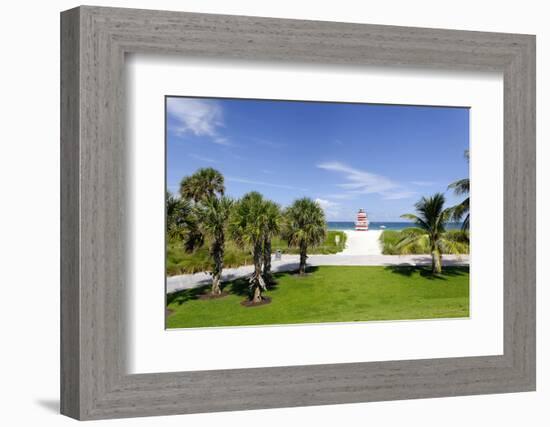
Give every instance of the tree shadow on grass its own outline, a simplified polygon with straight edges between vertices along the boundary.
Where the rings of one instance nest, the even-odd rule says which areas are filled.
[[[211,285],[204,285],[197,287],[183,290],[172,293],[167,295],[167,305],[174,303],[180,305],[188,301],[198,299],[202,295],[206,293],[211,289]]]
[[[224,289],[228,290],[232,294],[242,296],[249,296],[250,292],[249,287],[250,289],[250,284],[249,277],[244,277],[235,280],[227,284]],[[230,284],[230,290],[228,289]]]
[[[294,276],[296,277],[307,277],[311,275],[319,270],[319,266],[315,266],[307,265],[305,270],[305,274],[302,276],[300,276],[299,269],[299,268],[294,269],[296,270],[290,270],[285,273],[288,275]]]
[[[244,296],[250,297],[250,284],[249,277],[242,277],[226,284],[231,286],[230,293],[235,295]],[[267,290],[270,291],[276,290],[278,287],[278,279],[288,274],[288,272],[272,272],[272,281],[266,284]],[[228,290],[228,287],[223,289]]]
[[[199,286],[194,288],[178,291],[167,295],[167,305],[174,303],[181,305],[189,301],[199,299],[202,295],[206,294],[210,291],[211,285],[207,285]],[[230,295],[234,295],[250,297],[250,288],[249,275],[235,280],[223,283],[221,286],[222,291],[228,292]],[[277,272],[272,274],[273,280],[268,286],[268,291],[276,290],[278,285],[278,279],[288,274],[287,272]]]
[[[469,267],[465,266],[443,266],[441,274],[433,274],[430,266],[413,266],[405,264],[400,265],[393,265],[385,267],[385,270],[387,270],[405,277],[411,277],[414,273],[418,273],[421,276],[430,280],[441,280],[446,281],[449,277],[462,276],[469,273]]]

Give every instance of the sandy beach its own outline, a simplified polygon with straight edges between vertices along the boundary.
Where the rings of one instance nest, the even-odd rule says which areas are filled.
[[[382,255],[382,250],[381,245],[379,240],[383,230],[373,230],[365,231],[345,230],[347,237],[345,249],[338,255]]]

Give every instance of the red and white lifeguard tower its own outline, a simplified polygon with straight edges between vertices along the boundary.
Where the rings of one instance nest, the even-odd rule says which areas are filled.
[[[360,209],[358,213],[357,214],[357,219],[355,223],[355,230],[358,231],[368,231],[369,222],[368,219],[367,215],[364,209]]]

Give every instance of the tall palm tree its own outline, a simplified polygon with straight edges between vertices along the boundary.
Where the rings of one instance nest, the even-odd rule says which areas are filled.
[[[231,215],[229,229],[234,240],[240,244],[251,248],[254,262],[254,271],[250,278],[251,299],[253,303],[258,303],[262,301],[262,291],[266,291],[266,285],[262,275],[262,259],[264,238],[266,227],[266,204],[261,194],[257,192],[249,192],[242,197],[236,204]]]
[[[269,201],[265,201],[264,205],[265,207],[265,217],[263,241],[263,277],[267,284],[273,283],[273,277],[271,271],[271,263],[272,247],[271,242],[273,237],[281,233],[282,217],[280,207],[275,202]]]
[[[298,247],[300,254],[300,264],[299,271],[300,275],[304,275],[306,270],[307,250],[309,245],[316,245],[320,244],[324,241],[326,234],[326,224],[324,212],[319,204],[309,198],[302,198],[297,200],[289,207],[285,210],[285,221],[282,234],[287,241],[289,246]]]
[[[232,210],[233,202],[229,197],[222,196],[220,197],[210,197],[199,204],[197,208],[200,225],[203,234],[209,237],[211,242],[209,250],[213,262],[212,277],[212,283],[211,294],[216,295],[221,295],[221,277],[223,269],[225,246],[225,238],[228,221]]]
[[[182,198],[198,203],[213,197],[223,196],[225,191],[224,178],[220,172],[212,168],[199,168],[193,175],[185,177],[181,180],[180,187],[180,193]]]
[[[407,219],[413,220],[418,228],[414,228],[407,232],[405,236],[396,246],[397,249],[404,249],[417,243],[426,243],[430,250],[432,258],[432,273],[437,274],[441,273],[442,267],[442,253],[458,253],[461,246],[458,242],[448,237],[445,233],[445,226],[452,214],[453,208],[444,209],[445,199],[443,193],[437,193],[430,197],[424,197],[414,205],[418,215],[412,214],[405,214],[400,217]]]
[[[200,230],[196,210],[194,206],[187,200],[175,197],[171,194],[167,192],[166,205],[166,231],[168,240],[174,242],[182,242],[185,250],[189,252],[202,245],[204,241],[204,237]]]
[[[469,229],[470,212],[469,208],[470,200],[469,196],[460,203],[453,208],[452,219],[454,221],[460,221],[464,218],[462,226],[462,230],[464,231]],[[465,195],[469,195],[470,189],[470,182],[469,178],[464,178],[449,184],[448,189],[453,189],[456,196]],[[464,154],[467,161],[469,161],[470,155],[467,149]]]

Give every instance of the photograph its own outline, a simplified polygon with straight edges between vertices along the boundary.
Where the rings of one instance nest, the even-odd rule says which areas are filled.
[[[166,173],[166,328],[224,327],[455,318],[469,318],[469,108],[449,106],[386,105],[380,104],[165,96]]]

